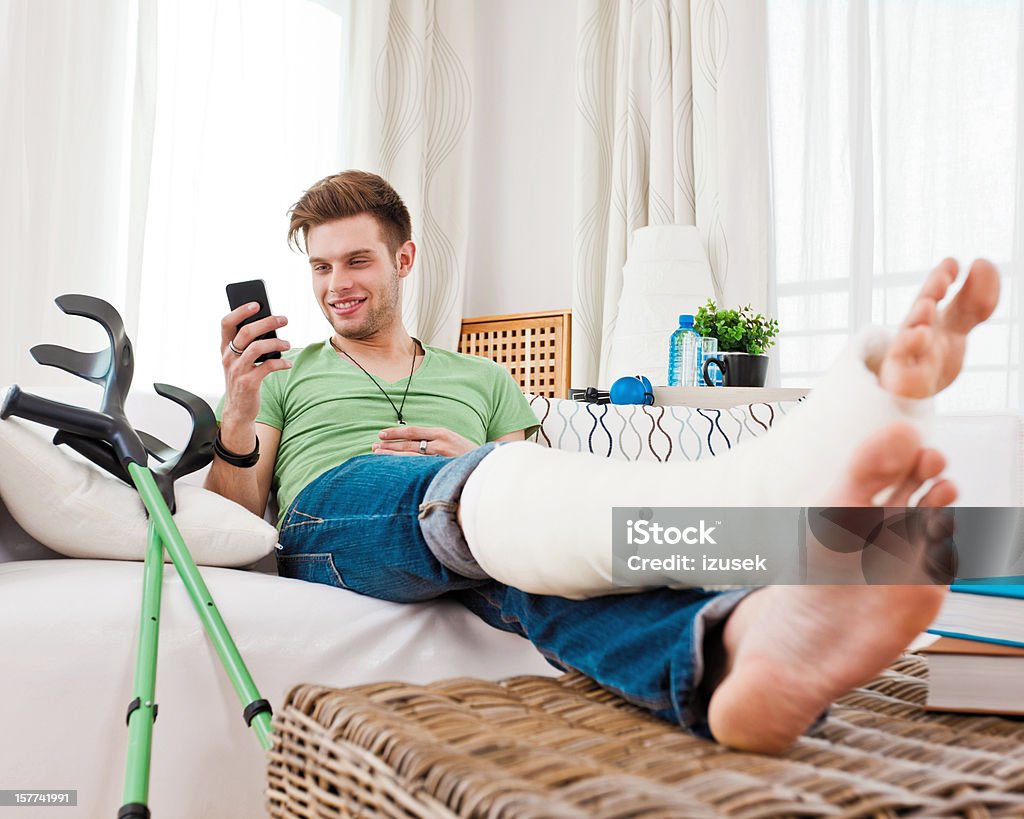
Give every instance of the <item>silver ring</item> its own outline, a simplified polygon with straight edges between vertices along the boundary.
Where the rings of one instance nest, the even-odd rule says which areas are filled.
[[[421,455],[425,455],[426,453],[428,443],[425,439],[420,441],[418,450]]]
[[[241,356],[245,350],[240,350],[234,345],[233,340],[229,340],[228,348],[236,355]]]

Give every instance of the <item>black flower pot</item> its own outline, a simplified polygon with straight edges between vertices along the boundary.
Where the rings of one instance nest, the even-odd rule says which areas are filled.
[[[703,373],[704,383],[708,386],[715,386],[708,372],[708,365],[714,363],[721,369],[723,377],[723,386],[730,387],[763,387],[767,376],[768,364],[769,357],[764,354],[753,354],[742,352],[720,352],[716,356],[705,359],[703,366]]]

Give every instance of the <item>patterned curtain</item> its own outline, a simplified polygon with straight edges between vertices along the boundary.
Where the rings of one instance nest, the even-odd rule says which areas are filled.
[[[695,224],[704,238],[716,284],[716,295],[727,304],[748,303],[765,311],[769,301],[768,240],[769,213],[764,8],[744,0],[578,0],[576,168],[572,368],[574,385],[606,385],[616,374],[606,370],[622,286],[622,272],[632,231],[646,225]]]
[[[410,209],[418,252],[413,274],[404,282],[403,317],[408,330],[425,343],[452,349],[457,347],[465,287],[469,213],[470,133],[472,102],[470,76],[473,58],[474,3],[470,0],[386,0],[349,3],[352,101],[348,107],[353,166],[381,174],[395,187]]]

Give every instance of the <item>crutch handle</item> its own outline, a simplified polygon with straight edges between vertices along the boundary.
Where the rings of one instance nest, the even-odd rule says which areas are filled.
[[[91,437],[103,437],[109,430],[111,419],[97,412],[77,407],[23,392],[18,385],[12,385],[8,392],[0,413],[0,418],[5,419],[12,415],[48,426]]]
[[[13,415],[76,435],[105,441],[109,443],[116,458],[126,471],[128,463],[136,463],[145,466],[147,462],[146,450],[138,436],[124,418],[116,418],[101,412],[73,406],[24,392],[14,384],[9,390],[0,409],[0,419],[5,419]]]

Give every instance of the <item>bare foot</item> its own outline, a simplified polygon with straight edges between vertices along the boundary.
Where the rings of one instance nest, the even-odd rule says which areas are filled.
[[[710,664],[707,672],[721,678],[711,697],[708,716],[711,733],[720,743],[743,750],[778,754],[795,741],[837,697],[868,681],[889,664],[935,618],[946,589],[941,586],[850,586],[777,586],[760,589],[743,600],[727,620],[722,635],[724,654],[717,668]],[[845,484],[828,503],[834,506],[867,506],[880,489],[897,486],[890,503],[905,504],[915,490],[940,473],[946,462],[935,450],[922,449],[918,433],[908,424],[894,424],[878,432],[861,447],[848,470]],[[933,507],[949,505],[957,493],[950,481],[938,480],[926,493],[918,505]]]
[[[878,373],[880,384],[893,394],[910,398],[924,398],[935,394],[950,384],[959,373],[962,365],[967,334],[992,314],[998,301],[1000,286],[998,272],[989,261],[981,259],[974,262],[962,287],[950,303],[940,310],[937,306],[959,274],[956,260],[946,259],[932,271],[879,366]]]

